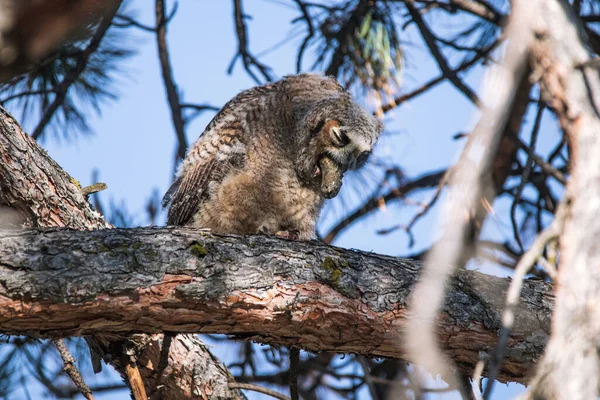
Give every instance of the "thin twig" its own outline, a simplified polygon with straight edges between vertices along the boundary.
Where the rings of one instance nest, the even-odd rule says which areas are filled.
[[[414,6],[414,0],[405,0],[405,4],[413,20],[416,24],[422,36],[432,55],[436,61],[443,75],[460,91],[476,105],[479,107],[481,103],[478,97],[472,89],[467,86],[449,66],[444,56],[436,43],[435,37],[422,17],[420,11]]]
[[[309,42],[315,35],[315,31],[312,18],[309,12],[308,7],[302,0],[294,0],[298,6],[302,14],[302,18],[306,23],[308,32],[299,48],[297,57],[296,66],[296,71],[299,73],[301,70],[301,66],[304,53],[307,47]]]
[[[378,400],[377,391],[375,385],[375,380],[376,378],[371,375],[371,369],[368,360],[363,356],[358,356],[358,360],[361,365],[363,369],[364,376],[364,380],[368,387],[372,400]],[[386,380],[386,384],[392,383],[393,381]]]
[[[63,361],[63,369],[71,379],[81,394],[88,400],[94,400],[92,392],[88,386],[85,382],[75,364],[75,360],[69,351],[65,343],[62,339],[54,339],[53,342],[61,357]]]
[[[416,97],[426,92],[446,80],[447,76],[443,74],[432,79],[416,89],[408,93],[399,96],[389,103],[382,106],[381,109],[384,113],[389,111],[395,108],[399,105]],[[452,70],[455,74],[466,71],[487,57],[503,40],[498,39],[489,46],[481,51],[475,56],[469,60],[464,62],[456,68]]]
[[[507,294],[506,305],[502,317],[502,326],[500,332],[500,337],[493,354],[492,358],[488,371],[488,383],[483,394],[485,400],[489,399],[496,378],[500,369],[508,340],[515,318],[515,310],[518,303],[525,276],[536,263],[542,254],[547,244],[557,238],[561,232],[569,210],[570,198],[566,194],[556,212],[555,218],[549,227],[539,234],[532,245],[524,254],[519,261],[515,269]],[[553,272],[549,270],[549,275]]]
[[[324,237],[323,241],[328,244],[332,243],[340,233],[349,227],[353,223],[381,207],[381,205],[403,198],[409,193],[415,190],[437,186],[445,174],[447,170],[442,170],[427,174],[405,183],[383,195],[379,195],[371,196],[366,202],[344,218],[336,223]]]
[[[529,146],[522,141],[519,137],[512,135],[511,138],[517,142],[521,148],[527,152],[527,153],[537,165],[539,165],[543,172],[550,176],[554,177],[556,180],[564,185],[567,183],[567,179],[563,173],[539,156],[534,153]]]
[[[262,393],[277,399],[282,400],[292,400],[288,397],[274,390],[270,389],[257,385],[246,383],[239,383],[235,382],[233,383],[229,383],[228,386],[231,389],[237,389],[248,390],[257,392]]]
[[[513,234],[521,250],[524,251],[523,244],[520,235],[520,231],[516,223],[516,210],[522,195],[525,186],[529,180],[530,174],[533,169],[533,155],[534,153],[538,135],[545,106],[544,102],[540,101],[538,107],[533,129],[532,130],[530,144],[527,159],[521,175],[521,181],[518,187],[511,205],[510,216],[513,228]]]
[[[298,387],[299,364],[300,360],[299,356],[300,352],[299,348],[295,347],[290,347],[290,365],[289,369],[290,377],[290,394],[291,400],[299,400]]]

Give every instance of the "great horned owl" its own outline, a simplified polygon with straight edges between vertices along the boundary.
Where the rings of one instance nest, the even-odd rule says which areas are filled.
[[[243,91],[227,103],[207,126],[204,132],[189,151],[179,169],[175,180],[163,199],[163,206],[171,204],[168,215],[168,224],[208,228],[217,233],[236,233],[241,234],[295,232],[299,239],[307,240],[314,237],[316,221],[325,198],[334,198],[341,188],[343,173],[350,169],[356,169],[364,164],[382,130],[382,124],[353,101],[350,94],[333,78],[314,74],[303,74],[286,77],[279,81]]]

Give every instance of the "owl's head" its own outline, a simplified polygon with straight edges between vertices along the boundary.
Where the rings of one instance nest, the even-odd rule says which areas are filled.
[[[363,109],[353,101],[349,93],[343,91],[311,103],[305,110],[304,116],[300,121],[301,136],[305,141],[296,164],[303,179],[319,186],[322,194],[325,198],[332,198],[336,196],[341,188],[343,175],[346,171],[358,169],[364,165],[381,133],[383,126],[381,122]]]

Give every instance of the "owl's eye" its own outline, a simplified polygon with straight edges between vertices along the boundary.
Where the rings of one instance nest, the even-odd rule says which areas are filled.
[[[311,130],[311,136],[316,136],[321,130],[325,124],[326,121],[323,119],[324,120],[320,120],[316,126]]]
[[[333,127],[331,130],[332,134],[334,138],[335,145],[338,147],[343,147],[347,145],[350,141],[350,140],[346,134],[344,129],[342,129],[338,127]]]
[[[361,167],[367,160],[370,155],[370,153],[369,151],[365,151],[361,153],[357,159],[357,163],[356,161],[357,167]]]

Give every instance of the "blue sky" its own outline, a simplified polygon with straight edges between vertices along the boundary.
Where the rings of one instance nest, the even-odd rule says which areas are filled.
[[[76,142],[60,143],[49,137],[43,144],[53,158],[67,171],[85,186],[91,184],[90,178],[94,169],[100,169],[100,180],[109,186],[102,194],[104,200],[124,201],[130,211],[136,213],[138,225],[146,225],[144,206],[153,189],[157,188],[162,196],[171,182],[175,139],[157,58],[155,37],[148,32],[130,30],[129,44],[138,54],[123,63],[120,78],[118,100],[104,106],[101,115],[90,118],[94,136],[80,137]],[[199,1],[181,0],[177,15],[167,31],[174,74],[184,102],[205,103],[220,106],[239,92],[255,84],[238,62],[231,76],[226,71],[237,46],[232,17],[233,11],[231,1]],[[376,154],[378,158],[396,161],[410,177],[447,167],[456,159],[464,141],[451,139],[455,133],[468,131],[474,124],[478,115],[471,103],[448,83],[442,83],[435,90],[403,105],[386,115],[386,134],[379,144]],[[264,63],[272,67],[278,77],[295,72],[296,52],[304,34],[298,35],[299,27],[289,22],[299,15],[292,1],[245,0],[244,10],[253,17],[248,23],[251,50]],[[376,230],[407,222],[419,210],[414,205],[400,202],[357,223],[334,243],[339,246],[395,255],[407,255],[428,247],[436,233],[437,207],[414,227],[415,248],[408,248],[408,236],[400,230],[384,236],[374,234]],[[399,34],[406,47],[407,63],[402,91],[407,92],[440,74],[423,45],[419,34],[410,27]],[[508,222],[491,216],[483,236],[503,239],[513,235]],[[357,206],[356,196],[348,196],[348,203],[335,202],[330,204],[322,226],[327,227],[347,210]],[[129,8],[137,11],[137,19],[147,25],[154,25],[153,4],[147,0],[133,0]],[[192,144],[213,115],[211,111],[191,122],[187,129],[188,139]],[[550,137],[541,143],[542,151],[558,134],[546,118],[542,131]],[[521,391],[519,385],[498,385],[497,399]],[[481,69],[475,69],[466,81],[478,92],[483,74]],[[435,23],[449,31],[456,28],[456,21],[442,16]],[[234,357],[232,348],[214,347],[215,353],[227,359]],[[291,35],[294,39],[272,52],[262,53]],[[426,201],[432,194],[428,192],[410,197],[415,201]],[[500,201],[495,205],[499,214],[508,207],[508,202]],[[507,276],[507,271],[486,266],[488,272]],[[309,53],[309,61],[316,55]]]

